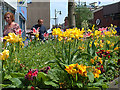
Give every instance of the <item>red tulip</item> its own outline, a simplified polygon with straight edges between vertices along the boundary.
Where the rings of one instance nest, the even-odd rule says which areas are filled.
[[[107,57],[110,58],[110,55]]]
[[[101,68],[103,68],[103,65],[101,65]]]
[[[98,70],[100,70],[100,67],[97,67]]]
[[[38,27],[37,30],[34,28],[33,29],[33,34],[38,34],[39,32],[39,28],[41,27]]]
[[[31,90],[35,90],[35,89],[32,85]]]

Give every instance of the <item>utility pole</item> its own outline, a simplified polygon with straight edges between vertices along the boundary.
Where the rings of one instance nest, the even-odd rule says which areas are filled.
[[[75,20],[75,4],[74,0],[68,0],[68,22],[69,28],[71,28],[76,27]]]
[[[57,20],[56,9],[55,10],[55,26],[57,24]]]

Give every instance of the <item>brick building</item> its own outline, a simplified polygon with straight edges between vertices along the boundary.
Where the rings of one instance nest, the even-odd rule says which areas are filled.
[[[119,2],[112,4],[101,7],[93,11],[94,15],[93,23],[97,25],[99,27],[106,27],[111,25],[109,24],[112,24],[120,27],[120,2]]]

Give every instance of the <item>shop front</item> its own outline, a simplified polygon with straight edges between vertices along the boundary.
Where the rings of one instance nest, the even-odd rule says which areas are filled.
[[[24,38],[26,34],[25,35],[26,29],[26,25],[27,15],[27,11],[26,7],[18,7],[19,17],[19,22],[20,28],[21,28],[23,33],[22,34],[23,39]]]

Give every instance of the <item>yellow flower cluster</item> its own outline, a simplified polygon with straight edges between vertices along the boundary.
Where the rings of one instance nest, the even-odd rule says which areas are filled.
[[[101,35],[101,31],[95,30],[94,35],[97,36]]]
[[[113,49],[115,50],[119,50],[120,47],[116,47],[116,48]]]
[[[85,48],[83,43],[81,48],[79,45],[78,49],[82,50],[83,52]]]
[[[99,74],[101,74],[101,71],[97,69],[96,68],[91,66],[87,66],[87,70],[93,73],[94,74],[94,78],[99,78]]]
[[[52,34],[53,36],[57,36],[59,41],[63,40],[64,39],[68,40],[66,41],[71,41],[73,38],[76,39],[80,40],[80,38],[86,37],[87,34],[90,38],[90,36],[93,37],[93,36],[97,38],[98,40],[99,37],[103,37],[102,38],[106,36],[110,36],[109,37],[114,35],[118,32],[115,30],[115,26],[113,27],[114,26],[108,27],[108,30],[110,31],[105,30],[101,31],[102,30],[95,30],[95,25],[93,25],[92,30],[88,29],[86,34],[85,35],[85,31],[83,27],[81,30],[77,28],[70,29],[66,29],[65,33],[64,31],[63,33],[60,28],[57,28],[53,29]],[[101,48],[103,46],[102,44]]]
[[[35,34],[35,38],[36,36],[38,39],[39,35],[40,34]]]
[[[94,78],[99,78],[99,74],[101,74],[101,71],[97,69],[95,69],[93,70]]]
[[[5,50],[1,53],[0,54],[0,60],[6,60],[9,56],[9,50]]]
[[[102,48],[104,47],[105,42],[110,45],[108,46],[111,48],[114,46],[115,42],[111,42],[108,40],[107,40],[103,42],[102,41],[102,40],[96,39],[94,42],[95,47],[96,45],[96,49],[97,47]],[[91,48],[92,46],[92,42],[94,41],[91,41],[89,45]]]
[[[80,66],[77,62],[76,64],[72,64],[68,66],[64,66],[67,68],[65,70],[70,74],[74,76],[74,75],[78,73],[79,74],[82,76],[83,76],[87,77],[87,68],[91,68],[91,66],[85,66],[81,64]],[[93,70],[92,71],[94,75],[95,79],[97,77],[98,79],[100,72],[101,74],[101,71],[97,69],[93,68],[92,67]]]
[[[95,43],[93,44],[97,47],[103,48],[104,44],[102,41],[103,40],[98,40],[98,39],[93,42]],[[89,45],[91,47],[92,47],[92,43],[93,41],[91,41]]]
[[[3,39],[4,39],[8,42],[12,43],[16,43],[19,42],[20,44],[20,46],[24,46],[24,43],[22,41],[22,37],[18,36],[20,35],[15,35],[15,33],[9,33],[7,37],[6,35]]]
[[[66,38],[68,41],[71,40],[73,39],[71,38],[78,39],[79,39],[83,37],[83,33],[85,32],[84,28],[81,30],[77,28],[70,29],[66,29],[65,33],[64,31],[63,33],[60,28],[55,28],[54,30],[53,28],[52,35],[57,36],[58,36],[58,40],[60,41]]]
[[[15,33],[9,33],[7,37],[6,35],[3,39],[5,39],[7,42],[14,43],[22,41],[22,38],[19,37],[19,35],[15,35]]]
[[[101,58],[97,56],[94,57],[94,58],[89,61],[93,64],[99,61],[101,64],[103,63],[102,58]]]
[[[94,63],[94,59],[91,59],[90,61],[93,65]]]
[[[113,26],[113,24],[111,24],[111,27],[108,27],[109,31],[104,32],[106,36],[110,36],[109,37],[114,35],[118,32],[114,29],[118,26]]]
[[[72,64],[68,66],[64,66],[67,68],[65,69],[69,74],[73,75],[78,73],[83,76],[87,76],[86,66],[76,64]]]

